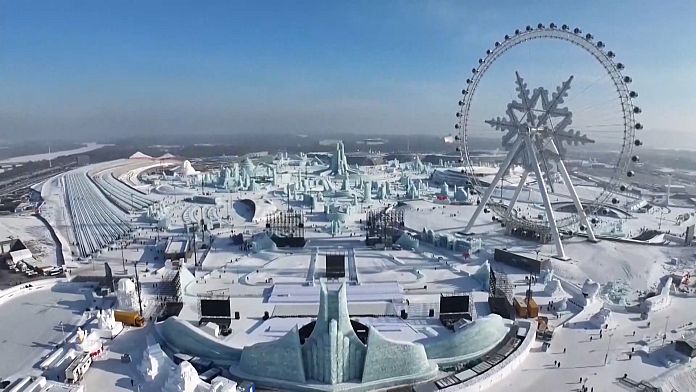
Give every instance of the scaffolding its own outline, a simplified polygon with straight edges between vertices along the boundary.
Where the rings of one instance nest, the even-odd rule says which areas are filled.
[[[306,244],[304,222],[305,218],[302,212],[291,211],[287,212],[280,211],[266,216],[266,232],[271,239],[275,242],[278,247],[302,247]]]
[[[366,216],[366,244],[369,246],[377,244],[383,244],[387,247],[391,247],[402,233],[404,228],[404,215],[403,211],[392,208],[388,208],[381,210],[368,210]]]
[[[513,286],[510,282],[508,276],[505,272],[501,271],[497,271],[491,270],[489,285],[489,297],[500,298],[504,297],[511,300],[513,296]]]

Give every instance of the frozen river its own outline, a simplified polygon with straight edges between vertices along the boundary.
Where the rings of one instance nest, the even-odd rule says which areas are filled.
[[[84,295],[79,293],[77,286],[67,285],[58,285],[53,288],[37,290],[14,298],[0,305],[3,320],[0,324],[0,354],[0,378],[5,378],[19,372],[32,368],[35,363],[56,344],[62,340],[62,333],[59,323],[62,322],[66,333],[72,330],[79,320],[85,305]]]

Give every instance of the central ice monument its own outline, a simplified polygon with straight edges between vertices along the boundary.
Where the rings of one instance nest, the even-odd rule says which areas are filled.
[[[340,391],[368,391],[398,385],[409,384],[434,377],[438,366],[428,361],[425,349],[420,343],[400,342],[387,339],[374,328],[369,328],[366,344],[359,338],[354,329],[348,311],[345,282],[335,291],[331,291],[321,282],[319,313],[310,335],[302,342],[300,330],[295,327],[283,337],[275,341],[258,343],[243,349],[239,365],[230,369],[231,373],[244,378],[251,379],[262,385],[297,390]]]

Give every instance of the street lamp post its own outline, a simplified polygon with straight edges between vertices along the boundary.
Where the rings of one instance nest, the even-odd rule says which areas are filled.
[[[607,353],[605,355],[604,366],[608,365],[607,364],[608,358],[608,356],[610,352],[611,340],[613,336],[613,334],[610,334],[609,337],[608,345],[607,349]]]
[[[62,321],[60,321],[59,324],[61,328],[61,330],[63,337],[63,342],[65,342],[66,338],[64,329],[64,325]]]
[[[201,217],[200,222],[200,226],[202,234],[202,241],[204,244],[205,240],[204,221],[204,215],[203,206],[200,206]]]
[[[142,302],[141,293],[141,287],[139,281],[139,276],[138,272],[137,267],[138,262],[136,261],[135,260],[134,265],[136,281],[136,287],[138,296],[139,308],[139,313],[142,318],[143,316]]]
[[[127,271],[126,269],[124,253],[124,244],[122,240],[121,243],[121,253],[122,259],[123,271],[124,275],[125,275]]]
[[[194,226],[193,235],[193,240],[194,262],[194,266],[197,266],[197,256],[196,237],[196,231]]]

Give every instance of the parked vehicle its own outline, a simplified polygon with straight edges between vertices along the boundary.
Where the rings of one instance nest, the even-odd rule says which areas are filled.
[[[82,380],[82,379],[92,363],[92,358],[89,353],[83,353],[75,358],[65,370],[66,381],[70,383],[76,383]]]
[[[145,321],[139,314],[137,311],[129,311],[115,310],[114,315],[115,321],[121,322],[125,325],[137,327],[141,327],[144,325]]]
[[[215,377],[219,376],[222,372],[223,371],[219,368],[212,368],[208,370],[199,375],[199,378],[203,381],[207,383],[211,383],[211,382]]]

